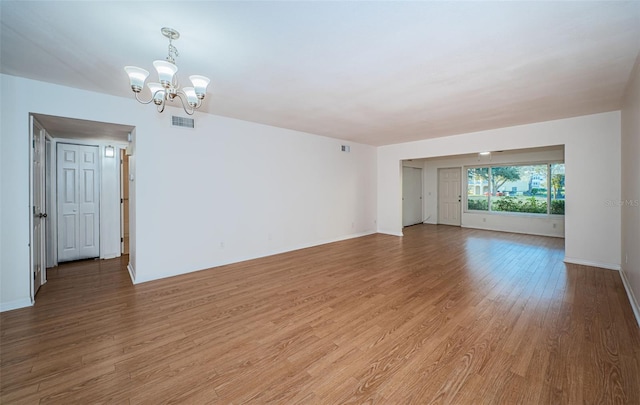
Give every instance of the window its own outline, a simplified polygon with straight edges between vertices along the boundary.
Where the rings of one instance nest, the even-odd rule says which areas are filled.
[[[489,188],[488,184],[489,174],[489,168],[485,167],[481,168],[468,168],[468,187],[467,206],[468,210],[488,211],[489,207]]]
[[[552,164],[550,167],[550,183],[551,189],[550,204],[550,214],[559,214],[564,215],[565,211],[565,168],[564,164]]]
[[[479,167],[467,168],[468,187],[467,198],[467,211],[479,211],[502,212],[537,214],[551,214],[564,215],[565,181],[564,163],[553,163],[551,164],[517,165],[505,166]]]

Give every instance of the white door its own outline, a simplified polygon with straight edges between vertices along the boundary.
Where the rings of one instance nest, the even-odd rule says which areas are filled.
[[[99,154],[97,146],[76,145],[59,143],[57,149],[58,229],[58,262],[99,257]]]
[[[438,178],[438,223],[441,224],[461,226],[461,222],[460,218],[461,212],[461,168],[446,168],[444,169],[439,169]]]
[[[422,223],[422,169],[410,167],[403,167],[403,226],[407,226]]]
[[[45,160],[45,142],[44,131],[31,116],[30,118],[31,142],[31,204],[32,222],[31,245],[31,268],[33,280],[32,289],[32,297],[34,297],[38,290],[45,280],[45,236],[46,228],[45,219],[47,215],[45,211],[45,184],[44,180]]]

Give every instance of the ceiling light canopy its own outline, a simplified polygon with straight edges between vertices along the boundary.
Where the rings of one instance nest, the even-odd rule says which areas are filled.
[[[158,74],[158,82],[150,82],[147,85],[151,93],[151,98],[147,101],[140,99],[139,94],[143,89],[146,80],[149,75],[148,70],[133,66],[127,66],[124,68],[129,77],[131,88],[135,95],[135,97],[140,103],[147,104],[153,102],[157,106],[158,112],[163,112],[168,100],[172,102],[177,98],[180,100],[183,108],[187,114],[191,115],[202,105],[202,101],[206,95],[207,87],[210,81],[207,77],[199,75],[193,75],[189,77],[193,87],[185,87],[180,89],[178,82],[177,75],[178,68],[175,63],[175,59],[178,55],[178,49],[171,43],[180,37],[179,32],[171,28],[165,27],[161,29],[162,34],[169,39],[168,55],[166,60],[155,60],[153,64]]]

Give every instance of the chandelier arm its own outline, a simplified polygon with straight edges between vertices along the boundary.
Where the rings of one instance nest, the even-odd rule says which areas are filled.
[[[135,97],[137,101],[143,104],[148,104],[152,102],[154,98],[155,94],[152,94],[151,99],[147,101],[141,100],[139,97],[139,93],[135,92],[134,93]]]
[[[185,112],[189,115],[193,115],[195,111],[196,110],[192,107],[190,113],[185,104],[185,99],[184,101],[183,95],[186,97],[182,91],[177,91],[175,95],[180,99],[181,103],[182,106]]]
[[[166,105],[166,103],[164,99],[163,102],[159,105],[157,105],[157,110],[160,114],[161,113],[163,112]]]

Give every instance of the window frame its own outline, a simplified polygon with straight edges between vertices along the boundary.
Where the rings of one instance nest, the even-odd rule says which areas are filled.
[[[551,213],[551,201],[555,199],[551,199],[551,186],[552,166],[559,164],[565,165],[565,161],[555,160],[550,160],[546,161],[523,162],[513,163],[502,163],[474,165],[464,165],[463,169],[466,174],[467,181],[465,189],[463,201],[464,205],[463,213],[490,215],[504,215],[527,216],[539,218],[544,217],[564,217],[566,213],[560,214],[555,214]],[[547,191],[546,195],[547,213],[541,213],[520,212],[506,211],[496,211],[492,209],[492,195],[491,184],[492,168],[499,167],[528,166],[542,166],[547,165]],[[469,185],[468,176],[468,170],[473,169],[478,169],[480,168],[488,168],[488,184],[489,190],[487,198],[488,206],[488,210],[474,210],[468,208],[469,201],[468,199],[469,195],[468,190]]]

